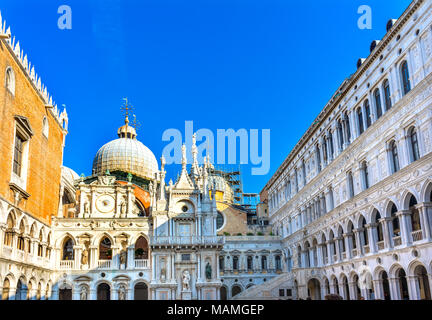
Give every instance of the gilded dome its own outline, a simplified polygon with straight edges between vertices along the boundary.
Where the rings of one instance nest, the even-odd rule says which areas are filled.
[[[111,172],[118,171],[129,173],[142,178],[153,180],[158,170],[158,163],[155,156],[149,148],[136,139],[136,132],[134,128],[128,125],[128,121],[126,118],[126,124],[118,129],[118,139],[111,141],[102,146],[96,154],[93,163],[93,174],[100,175],[105,174],[107,169]]]

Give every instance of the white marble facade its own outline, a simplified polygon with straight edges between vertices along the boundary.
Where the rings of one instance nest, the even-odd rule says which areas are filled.
[[[357,72],[344,82],[317,118],[315,125],[311,126],[264,188],[268,193],[269,219],[275,233],[283,237],[282,246],[287,256],[287,267],[284,274],[273,281],[243,293],[238,298],[263,297],[264,291],[272,298],[287,298],[286,292],[277,289],[289,289],[289,298],[301,298],[324,299],[325,294],[336,293],[347,299],[430,299],[432,284],[432,193],[432,1],[413,1],[401,17],[387,23],[387,32],[381,41],[372,43],[370,57],[359,60]],[[370,280],[368,286],[360,285],[363,276]]]

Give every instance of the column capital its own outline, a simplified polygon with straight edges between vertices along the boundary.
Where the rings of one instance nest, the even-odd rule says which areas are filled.
[[[396,216],[406,216],[411,214],[411,211],[409,210],[401,210],[397,212],[396,211]]]

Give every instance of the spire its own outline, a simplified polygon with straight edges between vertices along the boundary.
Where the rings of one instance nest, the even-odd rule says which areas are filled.
[[[194,133],[192,137],[192,144],[191,151],[193,159],[191,171],[191,174],[195,181],[196,180],[197,180],[199,176],[199,166],[197,158],[198,150],[196,144],[196,133]]]
[[[186,146],[183,142],[182,149],[182,171],[186,171],[187,160],[186,153]]]

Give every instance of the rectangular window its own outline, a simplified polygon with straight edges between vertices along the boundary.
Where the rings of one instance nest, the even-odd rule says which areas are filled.
[[[15,138],[14,154],[13,163],[13,171],[16,175],[21,176],[22,167],[23,147],[25,141],[21,136],[17,134]]]
[[[282,297],[284,296],[285,290],[283,289],[279,289],[279,296]]]
[[[292,296],[292,290],[290,289],[286,289],[286,295],[288,296]]]
[[[181,256],[181,260],[184,261],[190,261],[190,254],[182,254]]]

